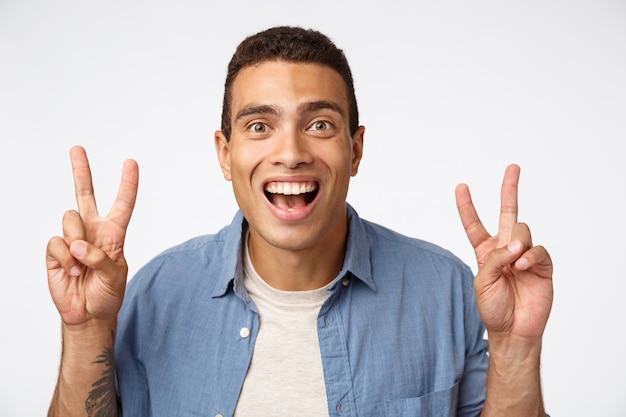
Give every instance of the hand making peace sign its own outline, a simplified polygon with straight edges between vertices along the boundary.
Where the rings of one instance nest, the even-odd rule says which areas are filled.
[[[115,320],[122,303],[125,290],[128,269],[123,251],[124,240],[136,199],[138,184],[138,167],[135,161],[129,160],[124,163],[121,183],[114,203],[109,213],[104,218],[98,214],[95,200],[91,173],[85,150],[81,147],[73,147],[70,152],[78,211],[73,210],[66,212],[63,218],[63,237],[54,237],[49,241],[46,252],[46,260],[49,287],[54,302],[65,325],[82,325],[92,319],[101,320]]]
[[[553,293],[552,279],[553,265],[548,252],[542,246],[533,246],[530,230],[526,224],[518,222],[518,185],[520,169],[517,165],[510,165],[506,170],[501,191],[501,206],[498,233],[492,236],[487,232],[480,220],[473,204],[468,187],[464,183],[456,187],[457,208],[467,235],[474,249],[478,265],[478,272],[474,282],[474,286],[479,311],[490,336],[516,336],[530,341],[540,339],[545,328],[552,305]]]

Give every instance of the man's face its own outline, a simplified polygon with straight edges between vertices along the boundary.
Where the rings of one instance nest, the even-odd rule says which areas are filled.
[[[356,174],[362,154],[364,128],[360,127],[352,139],[349,132],[348,107],[345,82],[337,72],[325,66],[315,64],[270,61],[242,69],[232,85],[232,134],[229,142],[219,130],[216,134],[216,148],[225,179],[232,181],[235,196],[239,206],[250,225],[250,244],[293,251],[315,248],[337,247],[329,243],[345,238],[346,228],[345,203],[350,177]]]

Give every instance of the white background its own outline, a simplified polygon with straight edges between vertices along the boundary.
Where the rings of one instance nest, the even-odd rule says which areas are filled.
[[[328,34],[346,53],[352,65],[363,124],[367,126],[365,154],[359,175],[353,180],[349,200],[363,217],[449,248],[475,268],[472,253],[456,214],[453,192],[456,183],[468,182],[485,223],[492,231],[497,223],[499,188],[504,167],[513,161],[521,165],[520,219],[531,224],[535,243],[547,246],[556,265],[554,309],[544,338],[543,381],[546,405],[552,416],[626,416],[626,376],[624,238],[626,99],[626,2],[617,0],[443,1],[226,1],[78,1],[0,0],[0,391],[0,416],[44,416],[54,387],[60,351],[60,321],[48,294],[44,264],[44,249],[49,237],[59,233],[62,213],[75,206],[68,154],[71,145],[84,144],[90,156],[100,210],[106,214],[115,194],[124,158],[137,158],[141,171],[140,192],[126,250],[132,273],[159,251],[196,235],[214,232],[230,221],[236,207],[229,185],[221,176],[214,153],[212,135],[219,126],[225,67],[237,43],[250,34],[278,23],[314,27]]]

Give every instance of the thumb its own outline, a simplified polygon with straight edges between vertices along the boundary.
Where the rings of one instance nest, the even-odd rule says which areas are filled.
[[[507,245],[508,246],[491,251],[479,271],[474,284],[476,289],[480,292],[482,292],[490,288],[502,275],[504,268],[514,263],[522,254],[524,250],[523,243],[519,240],[514,240]]]
[[[117,264],[101,249],[83,240],[76,240],[70,244],[70,251],[73,256],[85,266],[96,271],[103,281],[110,287],[115,287],[119,285],[119,281],[125,281],[126,269]]]

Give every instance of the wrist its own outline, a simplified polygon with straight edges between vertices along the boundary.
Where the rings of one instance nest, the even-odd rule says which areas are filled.
[[[96,404],[112,404],[113,408],[109,408],[110,416],[117,415],[115,400],[115,372],[114,343],[116,327],[116,320],[90,320],[80,324],[70,325],[63,323],[63,349],[59,377],[49,415],[59,416],[80,415],[85,415],[85,407],[90,407]]]
[[[79,335],[81,334],[94,333],[111,330],[116,328],[117,322],[116,317],[111,319],[88,319],[81,323],[73,324],[69,324],[63,321],[62,322],[62,330],[67,333]]]
[[[519,366],[527,367],[529,363],[539,362],[541,354],[542,342],[542,338],[528,338],[515,335],[495,333],[493,334],[489,333],[488,338],[490,359],[502,365]]]
[[[80,324],[70,324],[62,323],[63,346],[67,347],[68,345],[85,347],[88,346],[111,346],[114,341],[117,323],[117,319],[107,320],[100,320],[92,319]]]
[[[541,391],[540,370],[541,339],[533,339],[525,338],[514,335],[489,334],[489,362],[487,384],[487,393],[482,417],[507,415],[532,416],[545,416]]]
[[[103,356],[109,356],[112,361],[115,340],[116,320],[108,320],[106,321],[94,320],[89,321],[78,325],[69,325],[63,324],[62,341],[62,353],[60,379],[63,380],[79,381],[82,383],[92,380],[92,371],[99,375],[103,371],[98,369],[103,364],[99,361]]]

